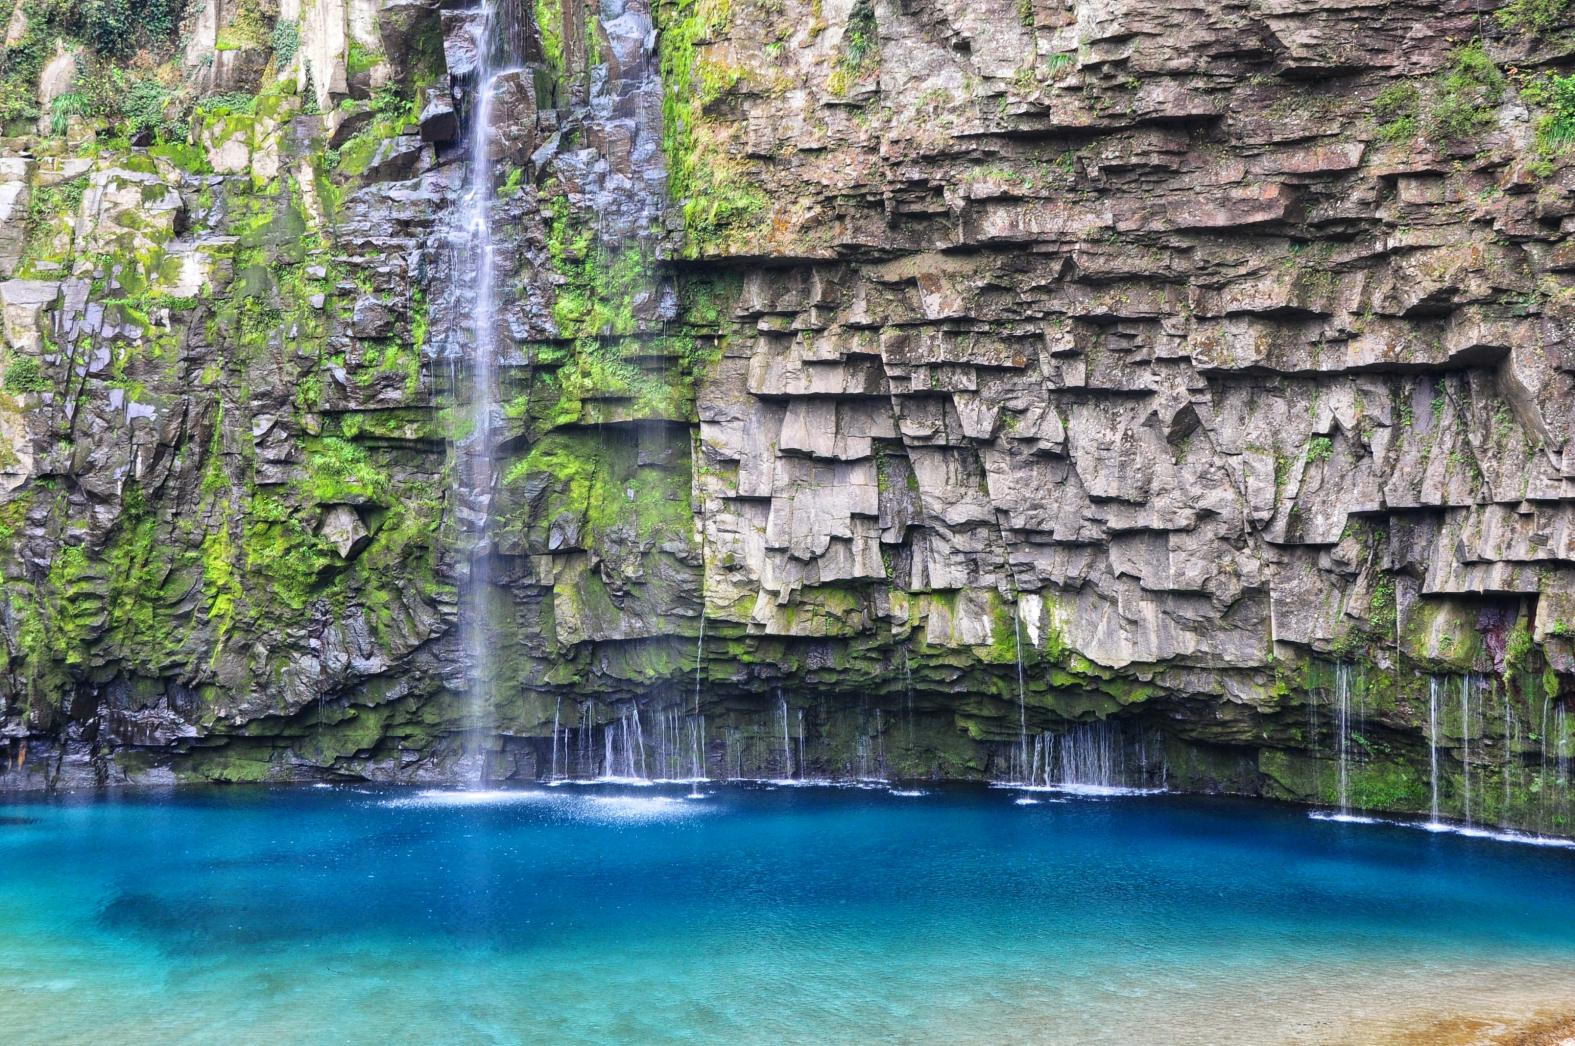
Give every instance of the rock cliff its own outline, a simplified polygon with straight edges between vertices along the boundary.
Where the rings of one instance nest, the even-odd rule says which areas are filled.
[[[103,22],[126,5],[17,0],[0,69],[0,293],[5,351],[0,436],[4,576],[0,783],[18,787],[173,780],[534,778],[555,775],[915,776],[1153,784],[1418,811],[1568,832],[1575,673],[1575,245],[1575,7],[1562,0],[1151,4],[1119,0],[546,0],[504,3],[481,41],[478,6],[430,0],[174,0],[107,36]],[[477,175],[463,142],[478,117],[478,50],[500,33],[517,68],[494,81],[488,126],[496,323],[485,475],[465,467],[477,406],[476,291],[452,216]],[[487,672],[460,637],[467,621],[485,637]]]

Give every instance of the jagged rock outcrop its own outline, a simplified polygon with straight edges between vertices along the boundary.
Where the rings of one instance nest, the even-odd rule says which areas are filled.
[[[1446,811],[1565,831],[1575,672],[1575,397],[1566,234],[1575,204],[1565,125],[1574,54],[1550,27],[1451,3],[1301,6],[831,0],[505,5],[499,24],[520,67],[496,89],[492,144],[499,342],[495,476],[463,481],[475,292],[449,219],[469,183],[461,137],[475,117],[475,7],[402,0],[267,5],[210,1],[186,11],[189,124],[132,147],[90,114],[70,114],[100,144],[90,157],[33,128],[0,147],[0,210],[28,216],[0,241],[6,358],[0,520],[7,529],[2,781],[18,785],[164,778],[450,777],[598,773],[638,709],[674,760],[684,737],[713,772],[1025,776],[1034,736],[1106,719],[1121,726],[1140,778],[1329,802],[1342,748],[1357,806],[1426,809],[1430,745],[1442,749]],[[491,637],[490,744],[476,753],[460,613],[482,613]],[[1336,693],[1356,702],[1359,744],[1332,739]],[[796,756],[781,742],[790,708],[808,724]]]

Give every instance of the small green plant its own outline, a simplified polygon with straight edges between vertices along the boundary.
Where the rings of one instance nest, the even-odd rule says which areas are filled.
[[[95,115],[91,98],[83,91],[75,89],[56,96],[52,101],[50,112],[50,128],[53,135],[64,135],[69,127],[69,119],[74,116],[88,116]]]
[[[1569,13],[1572,0],[1511,0],[1494,14],[1504,28],[1521,30],[1535,34],[1543,34],[1556,27]]]
[[[254,95],[244,92],[230,92],[211,96],[200,101],[196,107],[196,112],[204,117],[215,118],[233,114],[248,114],[254,111],[257,99]]]
[[[1525,666],[1533,646],[1533,637],[1524,623],[1518,622],[1508,635],[1505,648],[1504,663],[1506,676]]]
[[[843,39],[844,65],[851,73],[862,73],[877,60],[879,45],[878,28],[873,3],[869,0],[856,0],[850,13]]]
[[[300,38],[299,26],[295,21],[281,20],[273,27],[270,40],[277,66],[283,67],[293,59],[299,48]]]
[[[1332,440],[1326,436],[1314,436],[1309,442],[1307,452],[1307,460],[1311,463],[1321,463],[1327,461],[1331,456],[1333,447]]]
[[[369,70],[384,60],[384,56],[380,53],[367,47],[356,41],[350,41],[346,62],[349,75],[355,75]]]
[[[29,356],[22,356],[14,359],[4,372],[3,385],[7,392],[17,394],[49,391],[53,387],[38,360]]]
[[[1373,106],[1374,117],[1380,122],[1378,137],[1385,141],[1400,141],[1412,139],[1417,133],[1421,99],[1420,92],[1413,82],[1403,81],[1388,86],[1376,96]]]
[[[174,95],[154,79],[146,78],[127,81],[122,77],[116,76],[121,91],[120,112],[128,134],[150,133],[162,139],[185,138],[185,128],[168,119],[168,115]]]
[[[1488,130],[1495,121],[1495,108],[1503,94],[1504,77],[1493,62],[1479,38],[1452,52],[1429,116],[1427,127],[1430,136],[1443,141],[1454,141]]]
[[[1397,609],[1395,585],[1392,575],[1383,574],[1376,581],[1370,601],[1369,613],[1371,623],[1376,630],[1387,636],[1394,634],[1397,621]]]
[[[1566,151],[1575,140],[1575,75],[1565,76],[1552,75],[1527,82],[1521,92],[1522,99],[1545,110],[1536,122],[1536,145],[1539,153],[1546,158]]]

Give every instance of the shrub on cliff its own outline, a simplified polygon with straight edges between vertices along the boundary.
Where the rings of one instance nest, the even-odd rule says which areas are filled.
[[[5,371],[3,381],[4,390],[14,394],[50,391],[52,385],[37,359],[27,356],[22,356],[14,359]]]
[[[1477,39],[1455,50],[1452,54],[1430,114],[1428,131],[1435,138],[1444,141],[1453,141],[1484,131],[1493,125],[1495,118],[1495,109],[1503,93],[1505,79],[1486,51],[1481,40]]]

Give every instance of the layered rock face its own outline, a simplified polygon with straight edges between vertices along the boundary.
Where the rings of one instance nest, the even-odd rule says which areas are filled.
[[[210,0],[176,61],[196,105],[188,131],[134,144],[89,115],[3,142],[0,205],[14,215],[0,244],[6,346],[4,783],[17,786],[194,778],[443,780],[561,775],[924,776],[1048,781],[1099,778],[1418,811],[1567,832],[1575,663],[1575,358],[1568,347],[1575,82],[1563,5],[1313,4],[1299,6],[710,0],[502,5],[519,72],[500,81],[491,111],[499,354],[490,477],[463,468],[475,394],[474,290],[451,218],[472,177],[462,139],[475,118],[476,9],[410,0],[320,1],[307,12]],[[487,741],[477,745],[462,617],[488,635]],[[244,44],[203,62],[202,35]]]

